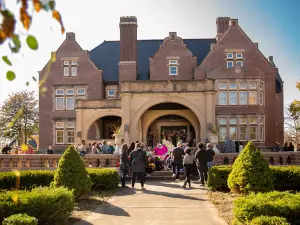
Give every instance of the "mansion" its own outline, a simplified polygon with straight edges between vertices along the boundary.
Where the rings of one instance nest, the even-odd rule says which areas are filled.
[[[75,37],[75,33],[67,33],[65,40],[51,58],[39,75],[47,91],[39,96],[39,106],[40,130],[39,143],[40,149],[47,149],[50,144],[56,150],[65,150],[69,144],[78,144],[82,139],[90,143],[96,141],[113,139],[113,128],[121,126],[125,142],[140,141],[147,143],[148,134],[152,133],[155,146],[164,138],[170,138],[172,132],[185,133],[188,141],[203,141],[209,138],[209,129],[218,128],[218,140],[221,145],[228,138],[243,142],[251,141],[262,147],[275,146],[276,141],[283,145],[284,134],[283,83],[272,56],[266,58],[239,25],[238,20],[220,16],[216,21],[216,37],[207,39],[187,39],[172,32],[162,40],[137,40],[137,30],[138,26],[136,17],[121,17],[119,25],[120,33],[120,41],[105,41],[90,51],[82,49]]]

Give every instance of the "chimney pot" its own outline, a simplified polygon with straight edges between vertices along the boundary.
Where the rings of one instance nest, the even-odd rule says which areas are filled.
[[[237,27],[238,23],[238,19],[230,19],[230,21],[229,25],[233,27]]]
[[[66,34],[66,39],[71,40],[75,40],[75,33],[73,32],[69,32],[67,33]]]
[[[217,33],[217,40],[219,40],[223,34],[227,31],[229,27],[230,17],[219,17],[216,19]]]

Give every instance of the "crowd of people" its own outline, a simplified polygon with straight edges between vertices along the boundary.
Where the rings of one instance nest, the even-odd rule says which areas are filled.
[[[131,143],[130,147],[125,143],[123,143],[120,150],[120,171],[122,188],[127,188],[125,180],[130,170],[132,173],[131,187],[134,188],[137,181],[141,182],[141,190],[145,190],[145,178],[154,171],[164,169],[165,165],[172,168],[173,176],[176,181],[180,181],[180,172],[185,171],[185,178],[183,188],[187,187],[191,188],[191,178],[193,174],[197,175],[201,178],[199,180],[202,187],[207,181],[208,175],[208,171],[213,165],[213,160],[215,153],[212,146],[209,142],[205,145],[201,143],[197,146],[196,150],[194,150],[188,146],[180,142],[178,142],[176,147],[172,148],[170,152],[163,158],[155,155],[155,151],[149,146],[146,150],[143,144],[137,141],[136,143]]]

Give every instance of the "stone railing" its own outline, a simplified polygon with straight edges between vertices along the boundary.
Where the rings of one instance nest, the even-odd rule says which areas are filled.
[[[33,155],[25,154],[13,155],[7,154],[9,155],[4,155],[0,154],[0,171],[23,170],[43,170],[47,169],[52,170],[56,169],[58,164],[59,160],[62,156],[61,154],[55,154],[51,155],[43,154],[31,154]],[[85,155],[83,158],[82,156],[85,166],[90,168],[109,167],[116,167],[119,160],[119,155],[94,155]]]
[[[268,161],[270,165],[299,165],[300,167],[300,152],[262,152],[262,154],[267,161]],[[216,155],[214,159],[214,165],[232,165],[234,161],[237,157],[239,153],[221,153]]]
[[[76,109],[91,109],[108,108],[121,108],[121,100],[117,99],[110,99],[92,100],[84,100],[80,99],[76,101]]]
[[[122,82],[121,87],[121,93],[156,93],[189,92],[196,92],[215,91],[214,79],[208,79],[206,80],[192,80],[180,81],[174,80],[170,81],[161,81],[157,80],[153,81],[148,80],[146,81],[126,81]]]

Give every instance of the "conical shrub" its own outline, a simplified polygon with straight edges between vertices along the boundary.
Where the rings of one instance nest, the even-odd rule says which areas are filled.
[[[59,162],[58,167],[56,171],[54,176],[54,180],[51,184],[52,187],[63,186],[69,189],[72,189],[75,197],[78,197],[82,195],[91,191],[92,182],[87,172],[83,161],[80,156],[75,150],[73,146],[70,146],[64,153]]]
[[[248,143],[240,154],[235,161],[231,172],[227,181],[228,185],[232,192],[242,193],[257,192],[267,192],[273,190],[274,184],[273,175],[269,167],[268,163],[263,157],[260,151],[256,148],[252,142],[248,142]]]

